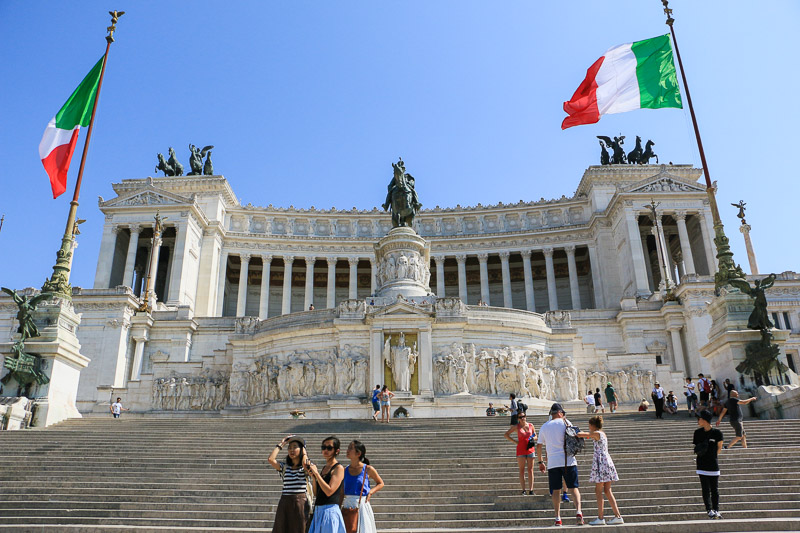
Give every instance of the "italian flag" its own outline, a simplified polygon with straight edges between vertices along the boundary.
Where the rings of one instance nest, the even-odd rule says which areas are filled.
[[[669,34],[658,37],[617,46],[610,49],[587,70],[587,75],[570,100],[564,103],[563,107],[568,116],[562,123],[562,130],[577,125],[597,123],[602,115],[624,112],[639,109],[653,109],[670,107],[682,108]]]
[[[87,75],[47,126],[39,146],[39,153],[44,167],[50,179],[54,199],[64,193],[66,188],[68,170],[77,141],[80,127],[89,126],[103,65],[102,57]]]

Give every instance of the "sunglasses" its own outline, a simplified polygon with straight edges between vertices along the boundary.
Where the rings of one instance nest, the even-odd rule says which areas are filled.
[[[330,445],[321,445],[321,451],[331,451],[335,450],[335,447]]]

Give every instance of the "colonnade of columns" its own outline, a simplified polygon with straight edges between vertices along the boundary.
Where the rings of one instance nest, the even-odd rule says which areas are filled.
[[[313,304],[319,308],[319,301],[315,305],[314,290],[314,278],[315,266],[319,259],[315,256],[298,257],[291,255],[277,256],[283,261],[283,282],[281,296],[281,314],[291,313],[293,300],[292,289],[292,277],[296,265],[305,266],[305,280],[303,300],[303,309],[307,310]],[[354,299],[358,298],[358,266],[360,261],[367,259],[370,263],[370,295],[376,291],[376,277],[377,269],[374,258],[351,257],[328,257],[323,259],[327,264],[327,283],[325,293],[326,308],[336,307],[336,268],[339,260],[346,260],[349,266],[348,277],[348,291],[347,298]],[[251,253],[237,254],[241,263],[238,281],[236,304],[236,316],[245,316],[247,307],[248,283],[251,262],[254,257]],[[262,268],[259,309],[258,316],[263,319],[269,315],[269,285],[273,255],[263,253],[260,257]],[[228,274],[229,251],[223,250],[221,259],[216,299],[216,315],[222,316],[224,309],[225,282]]]
[[[683,210],[659,213],[653,222],[651,214],[640,213],[633,209],[629,209],[626,214],[633,257],[634,275],[637,289],[644,292],[656,289],[652,273],[657,270],[660,275],[659,289],[663,289],[667,283],[673,286],[680,283],[680,278],[686,275],[694,275],[698,273],[698,265],[702,266],[701,271],[712,274],[716,271],[715,248],[711,236],[713,232],[710,219],[702,212],[688,213]],[[692,249],[690,235],[687,225],[687,216],[697,217],[697,221],[700,231],[701,249],[706,263],[698,262]],[[664,225],[664,219],[667,215],[674,220],[677,231],[679,249],[673,252]],[[647,233],[653,235],[656,244],[655,248],[658,265],[653,265],[647,245]],[[649,230],[639,227],[638,218],[643,216],[652,221],[653,225]]]
[[[484,304],[513,308],[512,295],[512,278],[509,260],[512,254],[519,254],[522,260],[525,295],[525,308],[530,311],[536,311],[536,302],[534,292],[534,279],[531,258],[534,250],[522,250],[518,251],[501,251],[496,253],[500,260],[502,287],[502,301],[492,301],[490,293],[488,265],[490,254],[485,251],[475,254],[479,264],[480,284],[480,298]],[[584,306],[581,298],[577,265],[575,255],[577,246],[572,245],[561,248],[566,254],[569,278],[571,309],[580,309]],[[560,309],[557,294],[555,266],[553,256],[556,249],[550,247],[539,250],[545,258],[548,309],[553,310]],[[452,256],[457,263],[458,297],[466,303],[468,290],[466,265],[469,255],[464,253]],[[436,295],[441,298],[445,296],[446,286],[444,274],[445,262],[448,257],[442,254],[434,254],[433,259],[435,265]],[[596,265],[593,264],[592,257],[597,257],[592,245],[589,245],[591,272],[596,306],[602,306],[602,295],[596,279],[597,275]]]

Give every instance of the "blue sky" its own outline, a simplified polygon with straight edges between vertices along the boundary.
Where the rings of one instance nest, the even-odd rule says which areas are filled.
[[[604,117],[598,124],[561,131],[562,103],[573,94],[590,64],[611,46],[668,33],[659,1],[488,2],[411,0],[331,2],[212,2],[139,1],[126,4],[7,1],[0,3],[0,91],[4,103],[0,133],[0,214],[6,215],[0,241],[6,260],[0,262],[0,284],[11,287],[40,286],[51,271],[64,226],[80,156],[75,152],[67,193],[54,201],[36,149],[47,123],[103,52],[109,8],[124,10],[111,51],[84,176],[79,217],[89,220],[81,229],[72,278],[73,285],[92,287],[103,220],[96,197],[113,198],[111,182],[152,175],[157,153],[172,145],[188,167],[188,144],[213,145],[215,169],[226,177],[245,204],[320,208],[369,208],[381,204],[393,161],[402,155],[425,207],[485,204],[573,195],[585,167],[599,162],[596,134],[652,138],[662,162],[700,164],[687,110],[640,111]],[[796,89],[800,84],[795,51],[800,49],[800,3],[790,0],[765,2],[672,0],[678,37],[713,179],[719,182],[719,206],[738,262],[748,269],[735,209],[728,204],[744,199],[761,272],[800,270],[800,250],[795,221],[799,189],[795,160],[799,145]]]

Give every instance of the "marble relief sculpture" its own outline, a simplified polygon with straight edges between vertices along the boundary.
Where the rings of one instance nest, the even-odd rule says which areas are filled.
[[[589,389],[604,389],[609,381],[614,385],[621,402],[639,401],[650,391],[655,380],[653,371],[640,369],[635,365],[624,370],[608,371],[602,366],[597,370],[578,369],[570,357],[561,358],[524,347],[512,347],[508,346],[476,348],[474,344],[453,343],[434,357],[434,390],[439,395],[472,393],[476,394],[505,395],[513,392],[519,396],[562,401],[579,400],[582,393]]]

